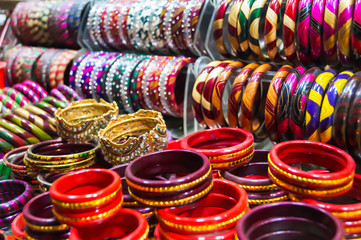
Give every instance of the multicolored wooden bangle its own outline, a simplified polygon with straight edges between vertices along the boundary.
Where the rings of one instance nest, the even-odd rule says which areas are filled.
[[[299,81],[307,69],[303,66],[299,66],[292,70],[283,84],[278,99],[276,118],[277,128],[278,134],[280,141],[284,141],[290,139],[289,119],[291,111],[291,101]]]
[[[320,141],[320,137],[319,126],[320,120],[321,104],[329,85],[334,79],[337,73],[334,69],[328,69],[321,73],[316,79],[309,94],[308,99],[305,119],[306,123],[305,138],[312,141]]]
[[[248,82],[243,95],[242,99],[241,110],[240,109],[241,114],[240,118],[242,128],[250,132],[254,135],[255,142],[260,142],[266,138],[264,123],[264,110],[266,102],[266,95],[268,91],[268,86],[262,82],[264,75],[269,71],[274,69],[274,66],[269,64],[264,64],[255,69]]]
[[[296,33],[296,23],[298,12],[298,4],[299,0],[288,0],[285,7],[285,12],[283,20],[283,36],[284,52],[286,57],[288,61],[294,64],[297,64],[298,62],[296,50],[295,31]]]
[[[347,120],[349,116],[349,110],[354,98],[355,93],[361,83],[361,73],[359,72],[351,77],[346,84],[341,93],[337,102],[334,114],[333,129],[333,138],[337,146],[341,148],[346,149],[347,145],[347,124],[348,124]]]
[[[26,145],[30,144],[34,144],[40,142],[40,140],[33,135],[22,128],[18,126],[3,118],[0,118],[0,126],[6,129],[21,138],[27,143]]]
[[[0,126],[0,138],[1,138],[6,141],[12,145],[16,147],[20,147],[23,146],[28,145],[28,143],[24,141],[24,140],[8,130]]]
[[[201,97],[201,106],[203,117],[205,123],[208,127],[215,126],[216,126],[216,124],[211,108],[212,93],[216,82],[219,76],[226,67],[231,64],[234,64],[234,62],[227,62],[225,61],[221,63],[211,71],[206,80],[204,86]]]
[[[232,1],[233,0],[222,0],[219,5],[216,11],[215,19],[214,19],[212,31],[213,31],[213,35],[215,42],[216,48],[218,49],[219,53],[226,57],[230,57],[231,56],[229,52],[228,52],[224,42],[223,33],[223,25],[227,10]]]
[[[278,17],[280,14],[282,2],[284,0],[271,0],[269,4],[268,9],[266,15],[264,30],[264,35],[265,49],[266,47],[268,57],[273,61],[279,62],[283,60],[280,53],[282,50],[280,44],[282,40],[278,38],[277,34],[278,28],[282,27],[282,25],[278,23]]]
[[[324,98],[321,106],[320,119],[319,127],[320,135],[320,140],[321,142],[333,145],[335,144],[333,137],[333,130],[334,126],[333,125],[335,113],[336,103],[337,103],[341,93],[349,78],[355,74],[351,71],[344,71],[339,74],[333,81],[328,89]]]
[[[3,89],[3,94],[5,94],[15,101],[19,106],[23,106],[29,104],[30,102],[22,93],[18,91],[13,88],[7,88]]]
[[[304,134],[305,125],[305,121],[306,109],[308,101],[308,97],[311,89],[316,78],[322,71],[318,67],[313,67],[306,72],[299,81],[299,82],[293,95],[291,101],[290,125],[290,129],[293,135],[294,139],[300,139],[298,140],[304,139],[305,133]]]
[[[324,16],[325,4],[326,0],[314,0],[312,5],[311,14],[311,26],[310,30],[311,52],[311,56],[314,61],[319,62],[320,62],[323,53],[322,42],[322,35]]]
[[[249,45],[253,53],[257,56],[258,56],[258,60],[263,61],[265,60],[265,57],[263,53],[259,43],[260,37],[260,29],[262,29],[261,23],[260,19],[264,16],[268,7],[267,2],[268,4],[269,0],[256,0],[252,6],[250,13],[249,18],[247,22],[247,26],[249,31],[248,35]]]
[[[361,55],[361,15],[357,14],[361,12],[361,1],[359,0],[355,0],[355,6],[353,18],[351,33],[352,32],[351,40],[353,51],[357,58],[359,58]]]
[[[270,140],[274,142],[278,142],[279,138],[277,128],[277,124],[276,120],[277,114],[278,101],[283,84],[289,74],[293,69],[290,65],[283,65],[277,72],[274,76],[269,87],[266,99],[265,110],[265,127],[269,136]]]
[[[33,105],[39,108],[40,108],[45,111],[52,116],[54,116],[55,112],[58,109],[56,108],[50,104],[46,102],[40,101],[42,102],[38,102]]]
[[[240,45],[240,47],[242,51],[242,56],[244,59],[248,59],[253,60],[256,58],[253,54],[252,51],[249,46],[248,33],[249,35],[248,26],[248,21],[250,14],[251,9],[253,5],[256,0],[244,0],[244,1],[241,7],[241,10],[238,17],[237,33],[238,37],[238,41]]]
[[[16,84],[12,87],[22,93],[32,102],[36,102],[41,100],[40,99],[39,95],[34,92],[31,88],[26,85],[22,84]]]
[[[56,119],[51,115],[45,111],[40,108],[33,105],[25,105],[23,108],[32,113],[38,116],[49,123],[50,125],[55,126],[56,126]]]
[[[251,63],[251,64],[246,65],[237,76],[232,85],[231,91],[228,99],[227,110],[228,126],[231,127],[235,127],[240,126],[238,121],[239,111],[241,104],[241,100],[242,102],[244,88],[246,85],[249,78],[255,69],[259,67],[259,64],[255,63]]]
[[[298,49],[297,50],[299,59],[303,65],[309,65],[311,62],[311,53],[310,38],[311,18],[312,0],[299,0],[298,11],[299,12],[297,20],[297,29],[296,36]]]
[[[231,7],[229,14],[228,21],[228,37],[230,45],[230,46],[237,57],[241,57],[242,53],[240,46],[240,44],[238,41],[238,36],[237,29],[239,29],[239,16],[241,9],[244,0],[234,0]]]
[[[43,87],[39,84],[35,82],[30,80],[27,80],[22,83],[28,86],[38,95],[39,95],[40,98],[43,98],[47,96],[48,94]]]
[[[0,95],[0,100],[4,106],[7,106],[5,107],[11,110],[20,106],[12,99],[8,96],[3,93],[3,94]]]
[[[323,26],[323,33],[322,37],[323,47],[324,60],[326,64],[332,65],[336,65],[338,63],[337,48],[337,27],[338,21],[337,17],[339,5],[340,0],[327,0],[325,3],[324,19]]]
[[[204,119],[202,113],[202,95],[205,83],[209,75],[214,69],[216,67],[222,63],[221,61],[214,61],[210,63],[202,70],[202,71],[195,81],[194,86],[192,92],[192,105],[193,113],[195,117],[199,124],[203,127],[205,127],[205,124]]]
[[[68,105],[66,103],[52,96],[48,96],[44,98],[43,97],[42,102],[50,103],[48,104],[50,104],[56,108],[64,108]]]
[[[338,33],[338,51],[340,60],[343,65],[347,66],[351,64],[351,29],[354,7],[354,0],[342,0],[344,1],[339,1],[338,16],[338,21],[337,25]]]
[[[220,74],[216,80],[213,87],[211,98],[211,110],[213,117],[215,121],[215,125],[211,126],[207,125],[211,128],[226,127],[227,125],[223,114],[224,110],[222,105],[223,99],[224,90],[228,80],[230,79],[231,75],[232,75],[239,69],[243,67],[243,63],[239,62],[235,62],[231,63],[226,67],[224,69]]]

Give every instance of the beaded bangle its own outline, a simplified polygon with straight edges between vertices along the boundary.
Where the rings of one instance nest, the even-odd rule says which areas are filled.
[[[165,18],[165,14],[167,10],[167,6],[171,3],[168,1],[163,0],[161,1],[157,1],[152,13],[150,16],[151,20],[150,21],[150,31],[149,35],[152,48],[153,48],[157,51],[164,54],[170,52],[167,48],[167,44],[165,40],[164,31],[164,24],[163,22]],[[188,21],[190,18],[190,16],[188,16]],[[186,18],[181,19],[184,21],[185,19]]]
[[[361,10],[361,2],[358,0],[356,0],[354,6],[355,4],[355,8],[354,10],[352,27],[351,32],[352,33],[351,38],[351,42],[354,54],[357,57],[359,57],[361,53],[361,17],[356,13],[359,13]]]
[[[333,81],[337,72],[334,70],[330,69],[323,72],[316,78],[309,95],[308,98],[305,121],[306,121],[305,137],[309,140],[314,141],[320,141],[320,134],[319,130],[320,116],[321,105],[322,101],[327,89],[328,89],[329,83]]]
[[[329,0],[325,2],[325,8],[324,19],[328,19],[323,21],[323,36],[322,36],[324,60],[326,64],[337,64],[338,59],[337,52],[337,28],[338,20],[337,16],[339,7],[339,1],[337,0]]]
[[[318,67],[313,67],[306,72],[299,81],[299,82],[293,95],[291,101],[290,125],[290,129],[295,139],[303,139],[305,134],[304,132],[305,126],[306,109],[307,107],[309,93],[316,78],[322,71]]]
[[[73,89],[75,89],[76,85],[76,78],[78,71],[78,70],[80,66],[83,62],[91,53],[89,52],[79,57],[74,61],[69,73],[69,77],[68,82],[69,80],[69,86]]]
[[[314,61],[319,62],[321,57],[323,53],[322,42],[322,28],[324,20],[325,0],[317,0],[313,2],[311,12],[311,21],[310,19],[311,25],[310,32],[311,56]]]
[[[293,69],[292,67],[288,65],[284,65],[284,66],[280,68],[274,76],[269,87],[266,100],[265,109],[265,127],[268,133],[268,135],[271,141],[276,142],[280,139],[279,138],[277,130],[277,124],[276,119],[277,113],[278,101],[283,83],[287,78],[289,74]]]
[[[40,98],[43,98],[47,96],[48,95],[47,93],[42,86],[41,87],[38,83],[28,80],[27,80],[22,83],[28,86],[38,95],[39,95]]]
[[[296,42],[295,38],[296,24],[298,5],[299,0],[288,0],[286,3],[284,16],[283,19],[283,39],[284,49],[285,55],[288,61],[294,64],[298,62],[296,50]]]
[[[12,88],[6,88],[4,89],[3,90],[3,94],[5,94],[15,101],[20,107],[24,105],[29,104],[30,102],[23,94]]]
[[[332,134],[334,139],[337,146],[341,148],[347,148],[347,120],[349,116],[349,109],[354,99],[354,95],[359,86],[361,82],[361,73],[356,73],[350,78],[344,87],[341,93],[337,102],[334,114],[333,125],[333,132]]]
[[[312,5],[313,1],[307,0],[299,0],[298,11],[299,12],[297,20],[297,28],[296,37],[298,48],[297,50],[299,59],[304,65],[309,65],[311,60],[310,32],[311,24],[311,15]]]
[[[145,73],[141,70],[149,64],[151,60],[149,59],[144,59],[135,69],[131,77],[130,82],[130,87],[129,92],[131,97],[130,101],[132,104],[132,108],[135,112],[142,108],[143,96],[142,97],[141,85],[141,81],[137,79],[140,77]]]
[[[215,41],[215,45],[218,50],[223,56],[228,57],[230,56],[226,48],[223,37],[223,23],[225,19],[226,11],[230,4],[231,4],[232,0],[222,0],[219,5],[216,11],[215,18],[213,24],[212,30],[214,39]]]
[[[173,53],[180,54],[179,50],[178,50],[175,42],[172,37],[172,22],[175,10],[176,10],[178,2],[171,1],[170,3],[166,5],[166,10],[164,20],[163,19],[164,29],[165,39],[169,48]]]
[[[241,49],[243,53],[243,58],[247,59],[255,59],[255,57],[252,52],[249,45],[249,34],[248,21],[252,7],[255,2],[255,0],[245,0],[241,7],[241,10],[238,17],[238,22],[239,24],[237,28],[238,37],[238,41],[240,44]]]
[[[171,116],[178,117],[177,116],[172,109],[168,100],[168,94],[166,86],[168,77],[174,66],[177,65],[177,61],[181,61],[184,57],[179,57],[169,61],[168,62],[161,73],[160,77],[159,78],[159,82],[158,86],[159,94],[160,101],[163,108],[161,113],[166,114]],[[173,87],[173,92],[169,94],[175,94],[174,89]],[[178,108],[178,105],[175,106]]]
[[[182,20],[184,17],[184,11],[186,7],[189,4],[188,1],[178,1],[173,13],[171,21],[171,25],[172,37],[178,50],[188,56],[187,52],[187,48],[184,42],[184,37],[182,33],[183,31]]]
[[[354,8],[354,1],[352,0],[347,0],[343,1],[339,1],[338,15],[338,21],[337,25],[338,33],[338,52],[340,60],[343,65],[349,65],[351,62],[351,27]]]
[[[260,19],[266,14],[264,14],[268,7],[268,3],[267,5],[268,0],[258,0],[260,1],[255,1],[251,9],[248,21],[247,22],[247,26],[249,30],[248,37],[249,42],[249,46],[254,54],[258,56],[258,60],[262,61],[266,59],[261,49],[259,44],[260,34],[260,29],[263,29],[260,23]]]
[[[240,24],[238,20],[239,20],[239,16],[241,9],[244,0],[234,0],[230,9],[228,20],[228,37],[231,48],[233,52],[234,52],[236,56],[241,56],[242,54],[239,42],[238,41],[238,36],[237,29],[241,28],[238,25]]]

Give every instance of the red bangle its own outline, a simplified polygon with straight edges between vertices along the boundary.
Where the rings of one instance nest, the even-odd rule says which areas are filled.
[[[215,17],[212,28],[214,41],[215,41],[215,45],[219,52],[221,54],[226,57],[229,57],[230,55],[227,50],[224,42],[223,33],[223,24],[227,10],[232,1],[233,0],[222,0],[219,4],[217,9],[216,12]]]
[[[252,158],[254,150],[253,143],[253,135],[243,129],[233,128],[220,128],[218,129],[212,129],[196,132],[183,139],[180,144],[181,148],[184,149],[195,151],[205,154],[209,159],[213,169],[225,169],[245,164]]]
[[[110,239],[135,240],[148,240],[148,235],[149,229],[147,221],[144,216],[136,210],[128,209],[120,209],[116,214],[116,215],[103,224],[96,226],[80,228],[72,228],[69,238],[71,240],[87,240]]]
[[[298,5],[299,0],[288,0],[285,7],[285,12],[283,20],[283,39],[285,55],[286,56],[288,61],[294,64],[298,62],[296,51],[295,34]]]
[[[17,240],[26,239],[25,232],[25,225],[23,217],[23,213],[20,213],[14,220],[11,225],[11,230],[13,234],[16,238]]]
[[[274,146],[271,150],[269,156],[269,176],[278,187],[297,196],[307,198],[323,198],[339,196],[345,193],[351,189],[353,181],[353,177],[355,169],[355,163],[351,156],[342,150],[327,144],[308,141],[288,141]],[[326,168],[328,172],[324,171],[308,172],[289,166],[297,163],[312,164]]]
[[[215,179],[213,188],[206,198],[198,202],[191,205],[174,208],[165,208],[156,210],[156,214],[161,227],[170,231],[186,235],[201,234],[207,234],[217,232],[219,232],[233,228],[236,224],[237,220],[246,212],[248,211],[248,199],[245,190],[237,184],[227,180]]]

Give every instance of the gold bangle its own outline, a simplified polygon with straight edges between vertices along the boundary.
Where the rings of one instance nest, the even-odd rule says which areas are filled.
[[[68,229],[70,229],[70,227],[65,224],[58,225],[54,226],[42,226],[34,225],[28,222],[24,219],[24,221],[25,225],[35,231],[46,232],[62,231]]]
[[[221,169],[228,168],[232,167],[237,166],[245,162],[247,162],[253,157],[254,151],[252,151],[252,152],[244,157],[241,158],[234,161],[229,162],[213,163],[211,161],[211,164],[212,168],[217,169]]]
[[[286,196],[276,197],[278,198],[266,199],[261,199],[263,200],[259,199],[257,200],[255,199],[248,199],[248,203],[252,205],[259,205],[271,203],[275,202],[286,201],[289,199],[288,195],[284,195]]]
[[[251,145],[244,149],[237,152],[227,154],[216,156],[208,156],[209,160],[222,160],[226,158],[229,158],[237,156],[242,154],[252,149],[254,145],[253,142]]]

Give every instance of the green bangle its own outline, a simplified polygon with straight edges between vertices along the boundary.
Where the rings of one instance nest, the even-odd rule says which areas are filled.
[[[23,107],[25,109],[31,113],[32,113],[38,116],[47,122],[51,125],[55,127],[57,124],[57,122],[54,116],[51,115],[45,111],[40,108],[33,105],[27,105]]]
[[[0,181],[10,179],[11,168],[5,165],[1,159],[0,164]]]
[[[262,16],[264,16],[263,12],[267,10],[269,1],[267,0],[258,0],[260,1],[255,1],[251,9],[250,15],[247,23],[247,27],[249,31],[248,37],[249,43],[249,45],[253,53],[257,56],[258,56],[258,60],[264,61],[265,57],[259,44],[260,37],[260,29],[262,29],[261,22],[265,19],[261,20]]]
[[[39,108],[45,111],[51,115],[52,116],[54,116],[55,112],[58,109],[56,108],[50,104],[46,102],[41,101],[41,102],[34,103],[33,105],[34,105]]]
[[[245,0],[242,4],[240,14],[239,12],[238,21],[239,24],[237,25],[238,29],[237,28],[238,36],[238,42],[240,43],[240,47],[243,53],[244,58],[255,59],[254,55],[249,46],[248,35],[248,30],[247,25],[250,13],[250,11],[255,1],[256,0]]]
[[[68,105],[66,103],[52,96],[47,96],[42,99],[43,102],[46,102],[52,105],[57,108],[64,108]]]
[[[0,138],[0,151],[4,153],[6,153],[10,151],[15,148],[13,145],[4,140],[5,139]]]
[[[19,137],[8,130],[0,126],[0,137],[9,143],[16,147],[20,147],[22,146],[29,145],[29,143]]]
[[[40,140],[22,128],[16,125],[5,119],[1,118],[0,119],[0,126],[3,127],[9,131],[10,131],[23,139],[28,143],[31,144],[35,144],[40,142]]]

